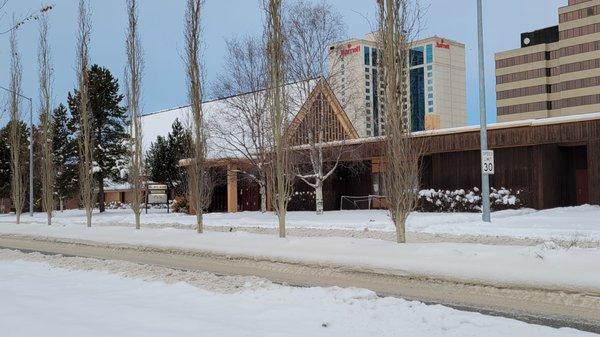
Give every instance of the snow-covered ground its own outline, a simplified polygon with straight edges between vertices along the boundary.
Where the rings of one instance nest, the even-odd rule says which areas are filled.
[[[5,337],[52,336],[125,336],[129,337],[142,336],[303,336],[402,336],[425,337],[474,336],[573,337],[598,335],[570,329],[556,329],[529,324],[509,319],[459,311],[439,305],[431,305],[394,298],[379,298],[371,291],[359,289],[327,288],[297,288],[275,285],[263,280],[250,279],[236,291],[224,293],[180,282],[174,284],[126,277],[103,271],[56,268],[45,262],[4,259],[0,250],[0,329]]]
[[[587,206],[560,208],[538,211],[529,209],[501,211],[492,213],[492,223],[483,223],[477,213],[413,213],[408,219],[408,231],[415,233],[484,236],[502,236],[525,239],[600,242],[600,206]],[[287,228],[336,229],[364,231],[364,230],[390,232],[395,230],[385,210],[360,210],[358,211],[330,211],[318,216],[313,212],[288,212]],[[237,213],[216,213],[206,214],[204,219],[207,226],[277,228],[277,219],[272,213],[246,212]],[[147,224],[163,227],[191,227],[195,222],[195,217],[179,213],[166,214],[166,210],[153,209],[149,214],[142,214],[142,225]],[[93,220],[94,225],[123,226],[133,226],[133,216],[130,210],[117,209],[101,214],[95,214]],[[84,225],[85,218],[81,209],[55,213],[54,223],[61,225]],[[27,223],[45,224],[45,214],[36,213],[32,219],[26,214],[22,216],[22,222]],[[14,223],[14,215],[0,215],[0,223]]]
[[[564,248],[550,242],[536,246],[510,246],[457,243],[411,243],[399,245],[391,241],[340,237],[290,237],[281,239],[274,235],[256,234],[244,232],[216,232],[208,231],[201,235],[187,229],[163,228],[159,229],[145,228],[138,230],[121,226],[99,226],[95,227],[30,224],[0,224],[0,233],[37,236],[91,242],[170,248],[225,255],[306,264],[338,266],[354,269],[371,271],[375,270],[396,275],[405,275],[436,278],[501,286],[518,286],[567,290],[600,292],[600,269],[589,266],[600,266],[600,249],[584,248]]]

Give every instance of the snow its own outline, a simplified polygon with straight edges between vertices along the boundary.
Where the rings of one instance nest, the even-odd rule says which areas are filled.
[[[412,336],[416,337],[525,336],[530,337],[595,336],[591,334],[571,329],[557,329],[533,325],[514,320],[460,311],[437,305],[430,305],[393,298],[379,298],[371,291],[359,289],[325,288],[295,288],[270,284],[260,287],[245,287],[234,293],[221,293],[200,289],[183,282],[172,284],[124,277],[102,271],[55,268],[46,263],[22,261],[0,261],[0,322],[3,337],[36,336],[115,336],[248,336],[349,336]]]
[[[523,239],[600,242],[600,206],[584,206],[560,208],[537,211],[531,209],[509,210],[492,212],[492,223],[482,222],[480,213],[412,213],[408,220],[408,231],[415,233],[485,236],[503,236]],[[391,232],[395,230],[385,210],[359,210],[357,211],[330,211],[318,216],[313,212],[289,212],[287,218],[287,228],[337,229],[363,231],[365,230]],[[209,213],[204,216],[206,226],[277,228],[277,217],[272,213],[246,212],[236,213]],[[150,214],[142,213],[142,223],[168,227],[191,227],[196,221],[195,216],[178,213],[167,214],[165,210],[149,210]],[[110,210],[102,214],[94,214],[93,221],[95,225],[133,225],[133,216],[130,210]],[[70,210],[63,212],[56,212],[52,223],[64,225],[78,225],[86,223],[83,210]],[[46,220],[44,213],[36,213],[34,218],[22,217],[22,222],[44,224]],[[0,223],[14,223],[14,215],[0,215]]]
[[[400,245],[390,241],[339,237],[291,237],[281,239],[274,235],[255,234],[244,232],[207,232],[200,235],[189,229],[164,228],[160,229],[143,228],[139,230],[121,226],[100,226],[89,228],[82,225],[75,226],[31,224],[0,224],[0,234],[28,235],[107,244],[119,244],[188,250],[199,252],[266,260],[315,265],[326,265],[364,271],[376,270],[380,272],[395,275],[436,278],[461,282],[473,282],[498,286],[510,286],[596,292],[600,292],[600,268],[589,268],[600,264],[600,249],[582,248],[564,248],[552,243],[535,246],[509,246],[460,243],[410,243]]]
[[[212,125],[207,131],[207,158],[211,159],[230,158],[239,158],[244,155],[233,148],[220,138],[217,134],[213,134],[214,123],[221,124],[226,123],[226,118],[222,118],[224,109],[231,109],[228,100],[249,98],[247,99],[255,99],[251,93],[221,99],[217,99],[203,102],[202,109],[206,125]],[[167,137],[168,133],[171,132],[173,122],[177,119],[185,126],[191,123],[191,111],[189,106],[185,106],[176,108],[164,110],[146,114],[142,116],[143,142],[143,147],[144,153],[149,150],[152,142],[155,142],[158,136]],[[300,89],[305,87],[310,89],[315,86],[317,80],[309,80],[302,82],[297,82],[286,85],[284,90],[289,91],[290,103],[289,101],[290,119],[297,114],[307,97],[307,92]],[[232,136],[238,136],[240,131],[236,126],[231,126]],[[228,125],[220,125],[220,129],[227,129]],[[251,149],[252,145],[250,142],[246,145]],[[266,92],[264,90],[259,93]]]

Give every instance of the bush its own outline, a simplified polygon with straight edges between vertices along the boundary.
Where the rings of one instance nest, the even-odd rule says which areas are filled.
[[[474,188],[470,190],[461,189],[457,190],[436,190],[432,189],[419,191],[418,199],[417,210],[427,212],[477,212],[481,211],[481,194],[479,188]],[[501,188],[499,189],[491,188],[490,195],[490,204],[493,211],[508,209],[518,209],[524,207],[524,205],[519,197],[521,190],[517,190],[513,193],[512,189]]]
[[[172,203],[171,210],[176,213],[188,213],[189,207],[189,203],[186,197],[182,196],[177,196],[179,197],[175,197],[175,199]]]

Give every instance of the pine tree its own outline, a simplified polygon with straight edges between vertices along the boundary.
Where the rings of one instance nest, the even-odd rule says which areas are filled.
[[[75,196],[78,191],[78,173],[77,169],[78,165],[77,145],[70,132],[69,127],[69,116],[66,108],[62,103],[54,109],[52,119],[54,164],[56,173],[54,190],[60,202]]]
[[[89,71],[89,92],[90,108],[93,118],[93,143],[94,149],[93,156],[94,162],[93,169],[98,191],[98,206],[101,213],[105,210],[104,195],[104,182],[106,178],[115,181],[124,181],[129,151],[128,143],[129,139],[127,116],[126,109],[120,105],[124,97],[119,92],[118,80],[112,75],[108,69],[94,64]],[[71,130],[74,131],[78,129],[79,92],[75,89],[73,94],[69,93],[68,100],[72,116]]]
[[[179,167],[179,160],[183,159],[188,157],[191,141],[191,136],[188,130],[185,129],[180,121],[177,118],[172,125],[172,131],[165,137],[159,136],[152,144],[146,156],[146,167],[152,181],[165,183],[174,194],[180,196],[185,195],[186,182],[185,179],[185,170]]]
[[[168,143],[163,136],[158,136],[156,141],[152,142],[151,146],[146,155],[146,162],[147,170],[150,176],[150,180],[157,182],[162,182],[167,184],[170,189],[171,187],[171,183],[170,170],[172,169],[171,164],[171,159],[172,155],[169,151]]]
[[[5,198],[10,198],[10,190],[11,186],[10,182],[11,177],[10,154],[9,142],[8,137],[9,131],[8,124],[0,129],[0,199]]]
[[[186,129],[177,118],[172,125],[172,129],[168,136],[168,147],[171,154],[172,165],[171,168],[172,169],[171,186],[170,186],[175,194],[180,196],[185,195],[187,191],[186,170],[178,166],[181,159],[189,158],[192,144],[192,137],[190,131]]]

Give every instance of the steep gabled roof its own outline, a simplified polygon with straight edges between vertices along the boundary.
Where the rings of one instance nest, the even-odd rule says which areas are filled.
[[[326,109],[325,113],[332,113],[331,119],[336,124],[329,127],[342,130],[336,130],[342,133],[343,139],[353,139],[360,138],[356,130],[350,119],[342,107],[327,81],[321,77],[315,86],[310,92],[308,99],[303,103],[299,111],[291,122],[289,127],[286,131],[286,136],[292,138],[299,132],[304,132],[302,125],[306,122],[308,118],[314,117],[310,115],[314,112],[313,106],[321,97],[328,105],[329,109]],[[331,141],[337,139],[326,139],[326,141]]]

